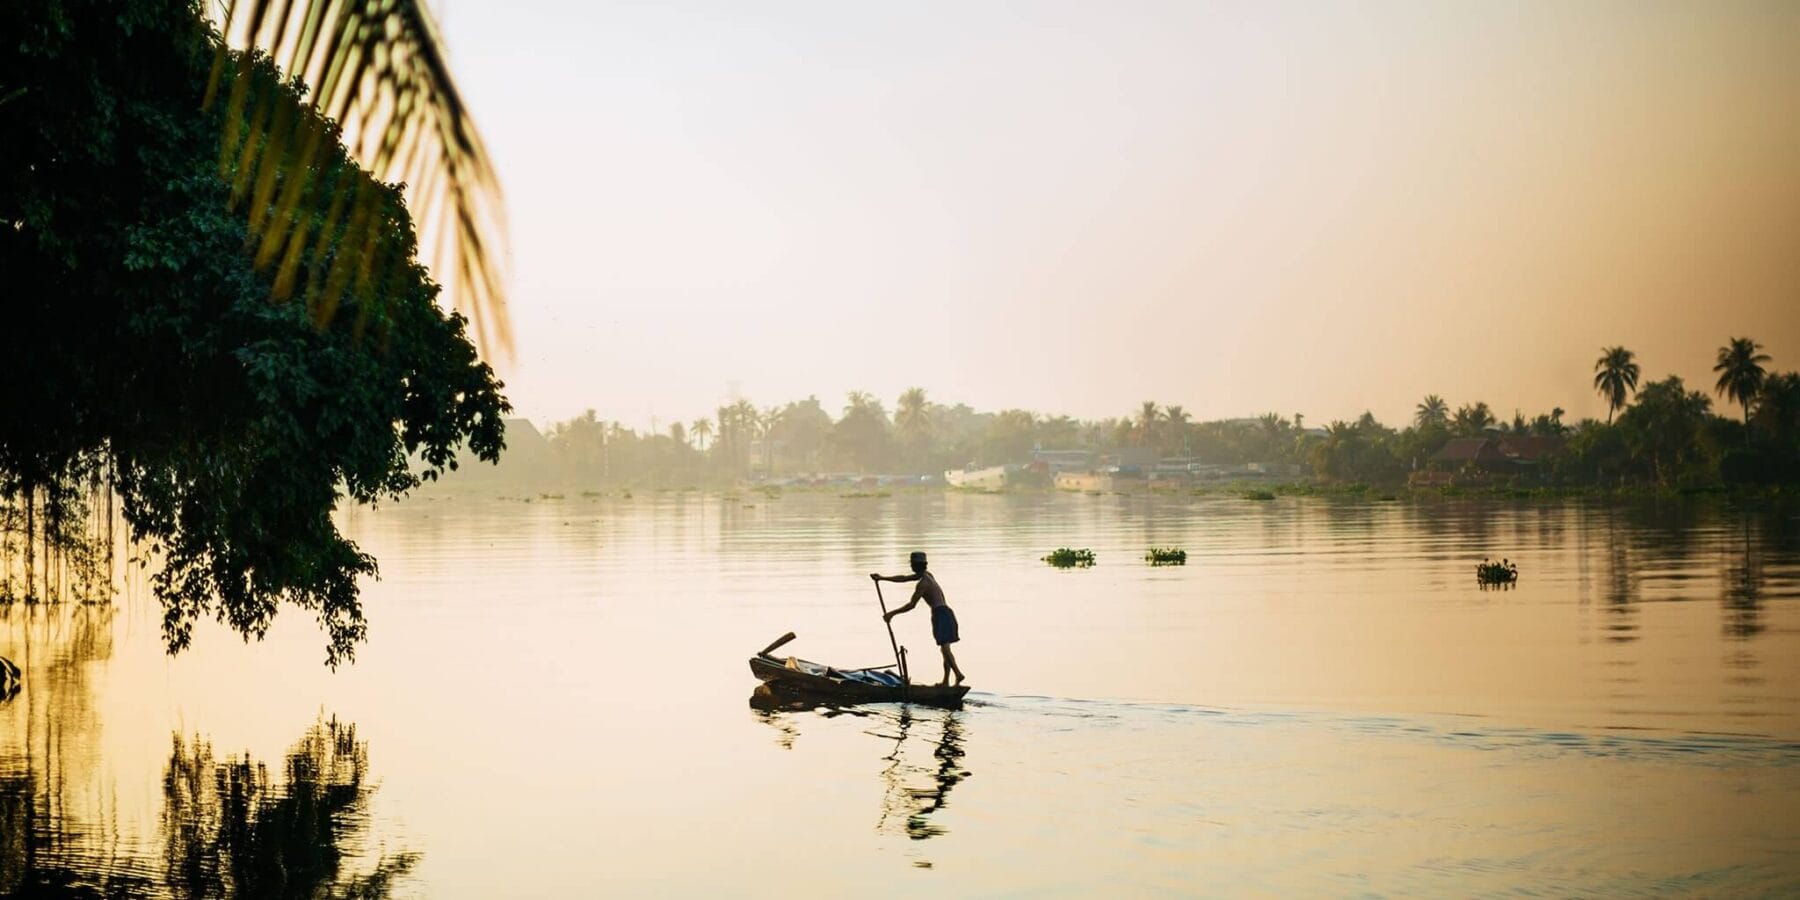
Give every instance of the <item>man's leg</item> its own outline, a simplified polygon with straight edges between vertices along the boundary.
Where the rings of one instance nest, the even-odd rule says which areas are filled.
[[[951,648],[948,644],[940,645],[944,660],[945,668],[944,683],[949,683],[951,673],[954,672],[956,677],[956,683],[960,685],[965,677],[956,662]]]

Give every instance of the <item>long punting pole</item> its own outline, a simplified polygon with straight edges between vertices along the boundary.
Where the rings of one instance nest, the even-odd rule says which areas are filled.
[[[887,617],[887,611],[880,587],[880,582],[876,579],[875,584],[877,590],[878,600],[883,614],[884,624],[890,637],[890,643],[895,655],[896,663],[904,683],[911,683],[906,670],[903,656],[898,645],[891,626],[891,621]]]

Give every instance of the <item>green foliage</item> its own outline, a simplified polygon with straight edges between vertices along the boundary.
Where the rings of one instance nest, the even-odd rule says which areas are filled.
[[[329,635],[328,663],[349,659],[365,631],[355,579],[375,573],[375,562],[338,533],[329,516],[340,497],[366,503],[398,496],[449,467],[464,441],[482,460],[500,452],[501,387],[465,337],[465,321],[436,307],[437,288],[416,261],[416,238],[398,189],[374,181],[349,159],[328,122],[312,131],[330,137],[298,171],[280,154],[244,198],[220,172],[221,137],[242,133],[224,103],[202,108],[219,40],[202,29],[196,6],[175,0],[96,3],[22,0],[0,7],[0,33],[18,36],[17,52],[0,55],[0,82],[29,88],[0,112],[0,224],[0,261],[13,299],[0,338],[0,383],[36,385],[37,390],[0,392],[0,471],[27,488],[52,482],[95,453],[111,472],[131,534],[158,552],[152,587],[164,606],[163,631],[172,652],[188,645],[194,619],[211,614],[249,637],[265,633],[282,599],[313,611]],[[299,192],[296,231],[309,237],[284,249],[304,300],[281,301],[271,275],[257,272],[248,222],[290,189]],[[276,100],[290,122],[308,121],[298,84],[284,83],[264,57],[221,67],[222,89],[244,88]]]
[[[1154,566],[1173,565],[1185,565],[1187,558],[1187,554],[1185,550],[1178,548],[1150,548],[1144,558],[1149,563]]]
[[[1344,482],[1391,482],[1403,477],[1405,466],[1400,457],[1400,445],[1397,432],[1380,425],[1370,414],[1366,414],[1354,423],[1334,422],[1328,427],[1326,439],[1313,447],[1311,453],[1315,473],[1325,480]]]
[[[1271,491],[1262,489],[1245,490],[1241,495],[1244,499],[1254,501],[1271,501],[1276,499],[1276,495]]]
[[[1051,565],[1060,568],[1084,568],[1093,566],[1097,560],[1095,553],[1090,549],[1084,548],[1065,548],[1056,549],[1041,559]]]
[[[1716,462],[1715,447],[1704,438],[1711,402],[1703,393],[1687,391],[1680,377],[1671,376],[1643,387],[1633,405],[1620,416],[1618,424],[1637,470],[1663,486],[1696,484],[1705,480]]]

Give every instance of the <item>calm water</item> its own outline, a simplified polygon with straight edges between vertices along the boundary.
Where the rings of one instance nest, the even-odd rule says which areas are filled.
[[[600,894],[903,895],[1465,894],[1520,889],[1550,894],[1795,894],[1800,882],[1800,512],[1705,503],[1617,506],[1578,503],[1253,501],[1224,498],[904,493],[888,497],[639,494],[635,499],[422,499],[345,516],[345,529],[382,561],[383,578],[365,586],[372,635],[354,667],[331,674],[312,623],[292,609],[259,646],[208,626],[178,660],[161,655],[156,612],[136,583],[118,608],[0,611],[0,653],[26,667],[26,688],[0,710],[0,894],[207,895],[579,896]],[[964,628],[958,656],[976,689],[967,708],[764,709],[753,706],[747,655],[788,629],[801,635],[785,652],[851,667],[890,659],[868,571],[900,572],[913,548],[926,548]],[[936,677],[926,615],[895,620],[917,676]],[[1524,575],[1512,591],[1478,590],[1472,568],[1485,555],[1515,559]],[[1037,558],[1059,545],[1093,547],[1097,568],[1054,571]],[[1186,567],[1148,568],[1144,549],[1172,544],[1190,551]]]

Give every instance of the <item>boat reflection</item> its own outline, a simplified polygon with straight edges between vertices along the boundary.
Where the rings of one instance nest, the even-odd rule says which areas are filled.
[[[778,731],[777,743],[785,749],[793,749],[801,733],[802,713],[829,719],[845,716],[870,720],[869,735],[892,742],[879,773],[885,788],[876,830],[880,832],[896,831],[915,841],[943,835],[947,830],[931,818],[948,804],[950,790],[972,774],[964,767],[965,713],[961,710],[908,704],[834,705],[814,697],[770,688],[766,683],[755,690],[748,703],[760,719]]]

